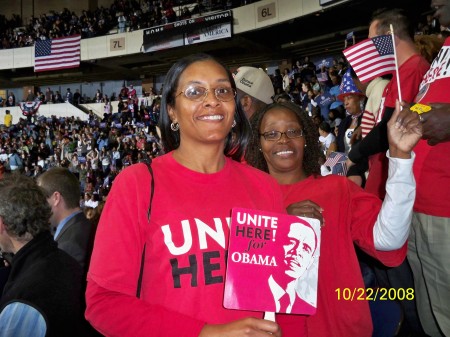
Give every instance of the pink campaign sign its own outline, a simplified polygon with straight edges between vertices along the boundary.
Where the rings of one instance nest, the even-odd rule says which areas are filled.
[[[239,208],[234,208],[232,213],[225,285],[224,307],[233,309],[299,314],[310,315],[316,312],[317,294],[318,267],[320,252],[320,225],[319,220],[282,214]]]

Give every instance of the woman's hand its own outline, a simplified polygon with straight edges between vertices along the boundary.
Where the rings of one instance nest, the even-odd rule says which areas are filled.
[[[321,228],[325,225],[325,220],[322,215],[323,209],[317,204],[310,200],[305,200],[298,202],[294,203],[288,206],[287,209],[288,214],[299,216],[303,217],[314,218],[320,221]]]
[[[400,109],[400,104],[397,100],[396,104],[396,108],[391,118],[388,123],[388,135],[390,155],[393,157],[402,158],[410,158],[411,151],[420,139],[422,135],[422,126],[419,119],[419,115],[408,108]],[[402,106],[406,107],[406,103],[402,102]]]
[[[218,325],[205,325],[201,331],[199,337],[270,337],[280,337],[282,336],[280,328],[278,324],[272,321],[249,317],[244,319],[238,320],[230,323]]]

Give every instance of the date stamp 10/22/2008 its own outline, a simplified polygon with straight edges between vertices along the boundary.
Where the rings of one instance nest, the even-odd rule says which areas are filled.
[[[354,288],[336,288],[335,291],[337,295],[337,300],[352,301],[372,301],[381,300],[379,301],[388,300],[414,300],[414,288],[358,288]]]

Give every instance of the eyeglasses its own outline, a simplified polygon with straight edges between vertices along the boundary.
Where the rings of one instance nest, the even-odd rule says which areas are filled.
[[[292,139],[299,138],[303,136],[303,130],[299,129],[290,129],[285,132],[275,131],[270,131],[260,134],[260,136],[263,136],[266,141],[276,141],[280,140],[283,134],[286,135],[287,138]]]
[[[180,92],[176,97],[182,94],[188,99],[192,101],[199,102],[203,102],[207,95],[210,90],[206,88],[199,86],[188,86],[185,90]],[[218,87],[214,89],[213,88],[215,96],[219,101],[226,102],[233,100],[236,95],[236,91],[230,87]]]

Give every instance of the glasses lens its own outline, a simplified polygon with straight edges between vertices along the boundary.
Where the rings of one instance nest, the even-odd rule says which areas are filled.
[[[270,141],[271,140],[278,140],[280,138],[281,134],[279,131],[270,131],[263,134],[263,135],[265,139]]]
[[[304,132],[300,129],[297,129],[293,130],[288,130],[286,133],[287,137],[290,138],[297,138],[302,137],[303,133]]]
[[[233,88],[229,87],[220,87],[215,89],[215,94],[217,98],[218,99],[222,101],[231,101],[235,96],[235,92]]]
[[[205,88],[197,86],[190,86],[184,91],[184,95],[189,99],[195,101],[199,101],[203,99],[207,90]]]

